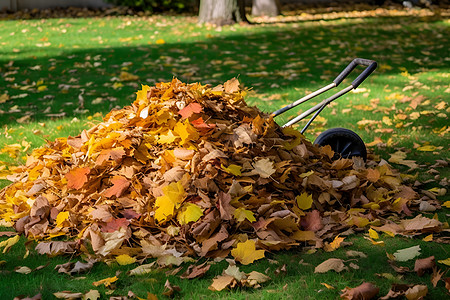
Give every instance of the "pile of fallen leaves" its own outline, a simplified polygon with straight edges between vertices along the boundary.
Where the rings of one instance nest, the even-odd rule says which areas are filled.
[[[409,177],[391,168],[385,161],[363,160],[358,158],[333,160],[334,154],[329,146],[319,147],[312,144],[293,128],[280,128],[271,116],[246,105],[238,80],[233,79],[213,88],[196,83],[187,85],[175,79],[167,83],[159,83],[155,87],[143,86],[132,105],[109,113],[102,122],[74,137],[60,138],[32,152],[25,164],[7,178],[14,183],[0,191],[0,217],[13,225],[17,231],[39,242],[36,248],[39,253],[52,255],[79,252],[101,259],[114,258],[133,261],[137,258],[154,257],[161,261],[184,261],[192,257],[225,257],[231,254],[239,263],[248,264],[265,256],[265,251],[287,249],[296,246],[333,250],[340,246],[344,236],[367,227],[390,234],[414,235],[426,232],[440,232],[443,228],[442,222],[419,215],[414,218],[402,219],[414,209],[430,211],[440,207],[438,201],[420,195],[403,182]]]

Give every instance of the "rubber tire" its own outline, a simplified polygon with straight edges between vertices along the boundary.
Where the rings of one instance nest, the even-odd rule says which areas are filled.
[[[335,155],[334,159],[339,159],[340,157],[349,158],[356,156],[362,157],[366,162],[367,156],[367,151],[364,143],[362,139],[354,132],[348,129],[344,128],[331,128],[321,133],[316,139],[313,143],[321,146],[330,145],[333,151],[335,151]]]

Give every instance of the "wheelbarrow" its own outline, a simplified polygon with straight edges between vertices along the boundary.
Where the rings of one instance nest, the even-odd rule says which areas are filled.
[[[331,89],[336,87],[359,65],[366,67],[362,73],[347,87],[343,89],[297,116],[281,127],[288,127],[304,119],[314,113],[301,131],[302,135],[314,120],[326,106],[335,100],[359,86],[377,67],[377,62],[368,59],[356,58],[337,76],[332,83],[315,91],[296,101],[272,113],[274,117],[279,115]],[[356,156],[361,157],[365,160],[367,159],[367,151],[363,140],[354,131],[344,128],[332,128],[323,132],[315,139],[314,143],[323,146],[328,145],[334,150],[336,159],[340,157],[349,158]]]

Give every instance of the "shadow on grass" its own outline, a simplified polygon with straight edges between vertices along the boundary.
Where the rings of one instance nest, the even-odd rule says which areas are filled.
[[[0,52],[0,67],[3,74],[0,84],[12,99],[0,105],[1,114],[0,125],[15,123],[26,115],[26,120],[39,122],[62,116],[71,118],[85,114],[104,113],[132,102],[140,84],[152,84],[162,81],[170,81],[174,76],[185,82],[198,82],[215,85],[237,76],[245,87],[252,87],[261,98],[266,93],[289,92],[292,98],[277,100],[276,109],[301,97],[305,91],[317,89],[331,82],[354,57],[361,57],[375,60],[390,67],[379,69],[369,80],[369,85],[383,85],[390,75],[400,73],[402,66],[413,73],[427,68],[444,69],[450,66],[441,53],[446,50],[435,46],[448,43],[448,36],[444,35],[445,27],[413,17],[373,18],[345,20],[334,22],[300,22],[288,25],[252,26],[222,33],[214,32],[205,38],[185,37],[176,42],[161,44],[150,44],[126,45],[119,47],[101,47],[89,49],[49,49],[49,55],[33,55],[35,48],[22,49],[31,58],[12,60],[11,53]],[[120,74],[124,71],[139,77],[128,81],[120,81]],[[250,103],[258,106],[267,99],[250,99]],[[37,86],[32,84],[42,82]]]

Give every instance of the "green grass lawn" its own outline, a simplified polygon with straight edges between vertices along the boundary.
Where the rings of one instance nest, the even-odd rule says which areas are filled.
[[[196,18],[184,16],[61,18],[34,20],[0,20],[0,175],[13,166],[23,163],[27,152],[57,137],[73,135],[90,126],[112,109],[130,104],[141,84],[151,85],[177,77],[182,81],[216,85],[237,76],[244,87],[249,88],[247,102],[267,112],[272,112],[331,82],[354,57],[376,60],[380,66],[357,90],[342,97],[325,110],[307,132],[307,137],[312,140],[323,130],[334,127],[346,127],[358,133],[368,145],[371,152],[387,161],[397,150],[406,153],[406,159],[415,161],[420,167],[412,170],[403,165],[393,165],[406,173],[426,182],[420,189],[445,188],[450,174],[450,168],[434,164],[440,160],[449,162],[449,136],[450,57],[448,51],[450,31],[449,11],[441,11],[441,16],[425,10],[385,10],[317,15],[298,12],[261,24],[216,28],[196,24]],[[51,299],[53,293],[63,290],[84,293],[94,289],[99,291],[103,299],[112,296],[125,296],[130,291],[145,299],[148,292],[162,298],[166,279],[181,288],[176,297],[188,299],[246,299],[253,297],[260,299],[336,299],[345,286],[354,287],[365,281],[373,282],[381,289],[380,296],[385,295],[393,282],[428,285],[430,299],[445,298],[448,293],[441,280],[436,288],[431,285],[429,273],[419,278],[414,272],[399,276],[388,264],[386,254],[419,244],[422,250],[421,259],[435,254],[437,261],[450,257],[450,245],[413,239],[381,236],[387,246],[378,248],[358,234],[345,239],[354,245],[329,253],[322,252],[308,254],[299,250],[268,254],[269,259],[240,268],[247,273],[255,269],[273,278],[260,289],[236,289],[231,291],[215,292],[207,290],[213,278],[228,266],[225,261],[214,264],[204,278],[189,280],[166,274],[169,269],[135,277],[128,276],[126,272],[138,265],[121,266],[98,263],[88,273],[73,277],[60,274],[53,270],[56,265],[78,258],[38,256],[33,250],[25,259],[25,245],[33,246],[23,240],[6,253],[0,253],[0,299],[11,299],[16,296],[42,294],[44,299]],[[365,252],[369,257],[353,260],[359,269],[337,273],[314,274],[314,267],[329,257],[348,259],[344,252],[351,249]],[[319,101],[320,97],[276,119],[281,124]],[[91,283],[119,274],[113,288],[97,287]],[[14,269],[21,266],[44,267],[29,274],[17,274]],[[449,222],[448,208],[438,213],[439,221]],[[356,72],[341,85],[346,86],[357,76]],[[440,195],[437,199],[449,201],[448,195]],[[414,269],[413,260],[403,264]],[[328,289],[321,283],[327,283],[336,289]],[[437,264],[443,270],[449,270],[445,265]],[[1,227],[5,232],[11,228]]]

